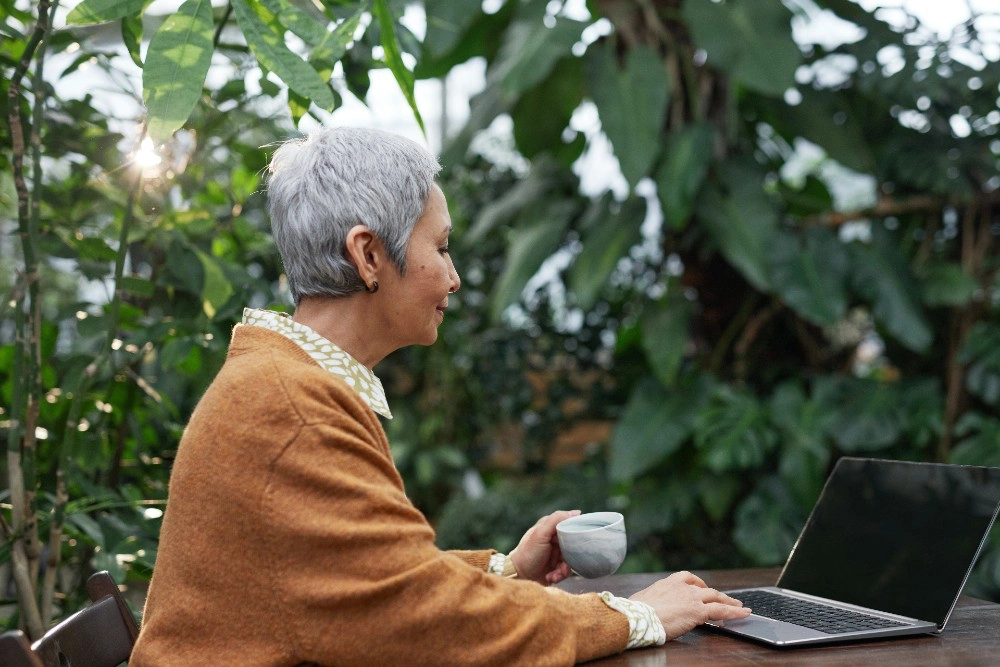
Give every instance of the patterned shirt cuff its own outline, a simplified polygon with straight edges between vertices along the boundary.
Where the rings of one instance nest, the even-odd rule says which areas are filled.
[[[665,630],[652,607],[644,603],[615,596],[606,591],[599,594],[604,602],[611,608],[624,614],[628,618],[630,631],[626,649],[632,649],[665,644],[667,638]]]
[[[513,563],[507,555],[500,553],[496,553],[491,556],[488,564],[487,571],[489,573],[510,578],[516,578],[518,573]]]

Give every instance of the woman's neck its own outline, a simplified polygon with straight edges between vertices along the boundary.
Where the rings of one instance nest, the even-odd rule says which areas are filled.
[[[302,297],[294,313],[292,319],[298,323],[307,326],[342,349],[370,370],[393,351],[384,342],[379,340],[378,327],[374,319],[370,303],[365,297],[370,296],[363,291],[345,297]]]

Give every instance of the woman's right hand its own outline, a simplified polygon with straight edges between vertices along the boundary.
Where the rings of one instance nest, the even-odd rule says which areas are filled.
[[[676,572],[631,596],[630,599],[646,603],[654,609],[664,627],[668,640],[673,639],[710,620],[726,620],[746,618],[752,611],[742,606],[742,602],[707,586],[703,580],[688,571]]]

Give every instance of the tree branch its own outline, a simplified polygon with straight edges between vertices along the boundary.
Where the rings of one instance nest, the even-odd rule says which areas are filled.
[[[35,483],[34,466],[35,434],[40,386],[39,332],[40,302],[38,283],[38,261],[36,253],[37,211],[33,215],[32,195],[27,186],[24,173],[25,145],[21,111],[23,102],[21,85],[39,46],[44,44],[49,28],[49,12],[52,6],[49,0],[40,0],[38,7],[38,20],[12,76],[8,87],[8,117],[11,134],[13,179],[17,196],[18,234],[21,240],[24,269],[23,277],[25,288],[15,306],[15,318],[19,326],[16,336],[21,343],[15,345],[16,354],[29,357],[27,372],[14,377],[19,404],[11,407],[17,411],[23,404],[24,416],[12,415],[12,428],[8,440],[8,473],[13,511],[11,554],[20,611],[30,636],[37,639],[44,631],[37,599],[35,571],[39,548],[34,503]],[[33,129],[31,143],[37,142],[37,135]],[[35,182],[35,196],[40,185]],[[16,361],[23,367],[23,358]],[[39,173],[36,163],[35,176]]]
[[[990,205],[1000,203],[1000,191],[996,191],[987,194],[983,194],[971,201],[956,201],[930,196],[916,196],[901,200],[897,200],[886,197],[881,199],[872,207],[850,211],[825,213],[801,218],[801,222],[806,225],[818,225],[838,227],[850,222],[873,217],[884,217],[919,212],[939,212],[950,206],[956,207]]]

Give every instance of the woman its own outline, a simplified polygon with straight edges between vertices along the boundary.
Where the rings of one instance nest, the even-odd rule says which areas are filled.
[[[742,618],[749,612],[689,573],[677,573],[626,600],[606,594],[571,595],[548,586],[570,575],[555,540],[555,524],[576,512],[556,512],[540,519],[508,556],[490,551],[444,552],[435,547],[433,529],[406,497],[377,414],[392,418],[380,382],[371,369],[388,354],[409,344],[431,345],[460,280],[447,249],[451,224],[444,195],[435,183],[438,162],[418,144],[385,132],[345,128],[319,130],[306,140],[285,143],[273,155],[268,191],[273,232],[297,306],[293,317],[249,308],[234,330],[227,360],[196,408],[180,444],[171,479],[158,556],[132,666],[204,665],[571,664],[676,637],[708,619]]]

